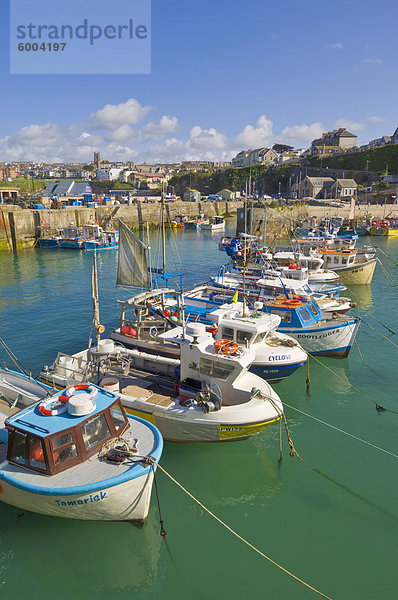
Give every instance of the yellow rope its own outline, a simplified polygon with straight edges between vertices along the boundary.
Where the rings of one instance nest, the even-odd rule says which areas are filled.
[[[195,502],[206,512],[233,535],[265,559],[301,584],[315,592],[315,593],[328,600],[332,600],[331,598],[295,575],[284,567],[269,557],[241,536],[218,517],[204,505],[165,470],[159,463],[158,468],[175,484],[187,495]]]

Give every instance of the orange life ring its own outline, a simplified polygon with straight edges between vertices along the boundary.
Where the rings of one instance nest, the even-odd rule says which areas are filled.
[[[220,340],[216,340],[214,343],[214,348],[215,348],[217,352],[221,352],[222,354],[229,355],[237,353],[239,349],[237,342],[231,340],[221,339]]]
[[[69,401],[69,398],[77,392],[80,391],[87,391],[91,396],[95,396],[98,392],[97,388],[92,385],[88,384],[80,384],[71,387],[66,390],[65,391],[65,396]]]
[[[296,269],[297,267],[298,266],[294,263],[292,263],[288,265],[288,268],[291,269]]]
[[[296,307],[301,305],[302,304],[301,300],[296,299],[292,298],[286,300],[286,304],[290,305],[291,306],[296,306]]]

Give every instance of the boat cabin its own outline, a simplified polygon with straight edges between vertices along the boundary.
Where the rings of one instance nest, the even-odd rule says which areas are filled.
[[[129,422],[118,396],[91,385],[77,386],[88,391],[81,392],[76,388],[76,393],[66,397],[67,391],[59,392],[35,405],[29,407],[6,419],[5,426],[8,432],[8,445],[7,460],[11,463],[47,475],[53,475],[86,461],[100,450],[103,444],[109,440],[123,435],[129,427]]]
[[[315,300],[306,301],[304,298],[299,299],[297,298],[288,299],[285,297],[281,297],[264,303],[264,310],[269,313],[279,316],[281,320],[280,327],[288,329],[295,328],[302,328],[311,326],[318,322],[322,316],[322,312],[317,304]]]
[[[325,268],[331,269],[335,269],[341,267],[348,267],[353,265],[356,259],[357,251],[353,249],[339,250],[334,250],[330,249],[326,250],[320,249],[318,252],[321,254],[324,261]]]

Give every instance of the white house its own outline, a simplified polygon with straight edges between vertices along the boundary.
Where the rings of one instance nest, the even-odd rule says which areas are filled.
[[[117,180],[122,169],[120,168],[102,168],[96,170],[96,179],[100,181],[109,180]]]

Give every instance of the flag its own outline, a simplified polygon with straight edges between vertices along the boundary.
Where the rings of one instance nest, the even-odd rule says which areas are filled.
[[[238,291],[236,291],[232,299],[232,302],[237,303],[238,301]]]

